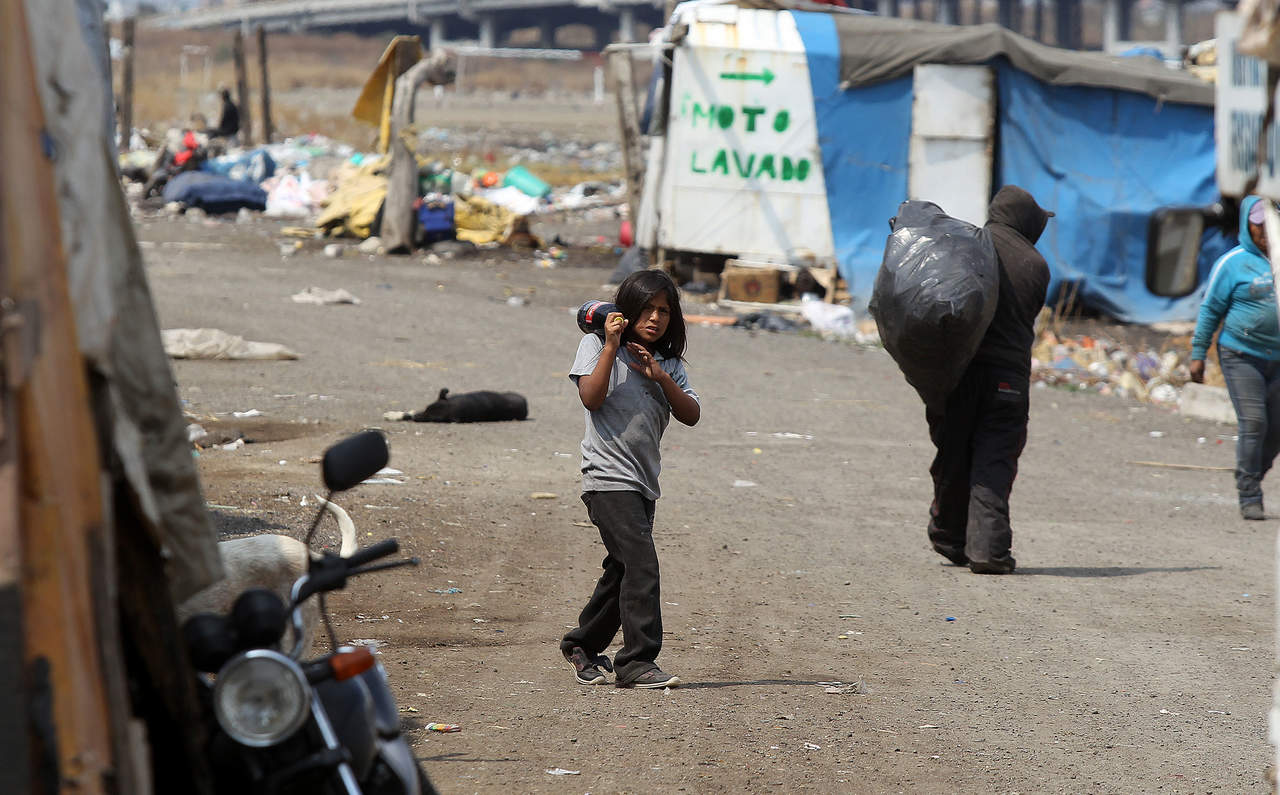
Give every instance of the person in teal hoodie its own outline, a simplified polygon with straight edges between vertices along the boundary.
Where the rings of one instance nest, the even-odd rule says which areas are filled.
[[[1280,335],[1274,284],[1263,225],[1265,206],[1260,198],[1252,195],[1241,202],[1239,244],[1217,260],[1208,279],[1192,342],[1190,374],[1192,380],[1203,384],[1206,352],[1219,325],[1222,329],[1218,339],[1219,360],[1238,423],[1235,476],[1241,514],[1245,519],[1258,520],[1265,519],[1261,482],[1280,450]]]

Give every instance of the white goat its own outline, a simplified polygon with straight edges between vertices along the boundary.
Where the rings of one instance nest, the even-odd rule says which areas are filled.
[[[307,571],[309,555],[305,544],[291,537],[275,534],[262,534],[220,542],[218,546],[225,572],[224,578],[184,601],[177,609],[179,625],[194,614],[206,612],[225,614],[229,613],[237,597],[248,588],[263,587],[276,592],[288,606],[293,583]],[[337,520],[341,535],[340,557],[348,557],[357,550],[357,535],[353,521],[343,508],[317,495],[317,499]],[[318,610],[316,599],[310,599],[302,607],[304,630],[303,655],[311,647]],[[290,650],[296,640],[291,626],[285,637],[283,649]]]

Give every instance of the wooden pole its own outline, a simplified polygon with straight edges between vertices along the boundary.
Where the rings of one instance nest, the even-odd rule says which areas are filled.
[[[260,71],[261,77],[261,91],[262,137],[263,143],[267,144],[271,143],[274,132],[271,114],[270,97],[270,86],[268,68],[268,57],[266,33],[263,27],[257,26],[257,39]]]
[[[609,70],[613,79],[613,87],[618,113],[624,174],[627,182],[629,217],[634,228],[637,223],[643,173],[643,164],[640,142],[639,120],[636,111],[636,100],[632,72],[632,55],[630,50],[622,49],[608,52]]]
[[[246,67],[243,31],[237,27],[233,42],[233,55],[236,78],[237,103],[240,116],[240,136],[242,144],[248,146],[252,144],[252,124],[248,83],[248,75]]]
[[[78,347],[51,164],[43,136],[44,112],[38,95],[23,0],[0,0],[0,93],[7,109],[0,119],[0,225],[0,264],[3,323],[4,402],[14,417],[14,458],[5,461],[3,481],[11,489],[16,473],[16,512],[20,530],[0,529],[6,547],[19,546],[22,644],[5,648],[4,654],[22,657],[31,765],[30,786],[5,791],[101,793],[107,791],[114,763],[108,703],[94,613],[95,549],[101,549],[103,514],[99,450],[89,402],[85,363]],[[3,515],[12,522],[12,503]]]
[[[122,24],[123,34],[123,48],[122,97],[120,111],[120,151],[129,151],[133,124],[134,78],[135,27],[136,19],[131,17],[124,20]]]

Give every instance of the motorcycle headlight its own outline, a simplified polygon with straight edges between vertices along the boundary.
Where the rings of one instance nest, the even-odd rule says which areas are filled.
[[[222,729],[235,741],[251,747],[263,747],[277,743],[295,733],[306,720],[310,705],[311,690],[304,673],[294,661],[279,652],[266,649],[252,649],[233,658],[219,671],[213,697],[216,718]]]

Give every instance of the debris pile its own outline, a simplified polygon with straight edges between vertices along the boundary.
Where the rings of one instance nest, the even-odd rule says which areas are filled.
[[[1171,338],[1160,351],[1150,348],[1140,350],[1104,336],[1077,335],[1073,337],[1061,336],[1051,331],[1043,331],[1032,351],[1032,381],[1039,384],[1112,395],[1158,405],[1174,406],[1178,403],[1182,388],[1189,380],[1189,342],[1184,338]],[[1217,386],[1223,383],[1220,372],[1211,360],[1207,363],[1206,383]]]
[[[319,135],[308,135],[274,144],[242,148],[191,130],[172,130],[153,146],[121,154],[119,163],[128,194],[145,210],[176,214],[195,209],[211,215],[233,214],[295,220],[310,227],[312,237],[369,239],[378,236],[382,206],[388,192],[389,155],[359,152]],[[548,143],[540,149],[523,148],[504,153],[515,165],[500,171],[487,167],[466,171],[462,157],[450,154],[458,145],[446,131],[431,129],[420,134],[420,151],[435,152],[430,156],[418,155],[418,195],[415,205],[420,245],[457,240],[469,243],[543,248],[542,242],[528,234],[528,219],[539,214],[563,211],[604,212],[616,217],[625,216],[626,188],[620,180],[585,180],[568,187],[556,187],[536,172],[543,163],[548,174],[613,172],[618,151],[615,144]],[[488,153],[490,165],[499,159]]]

